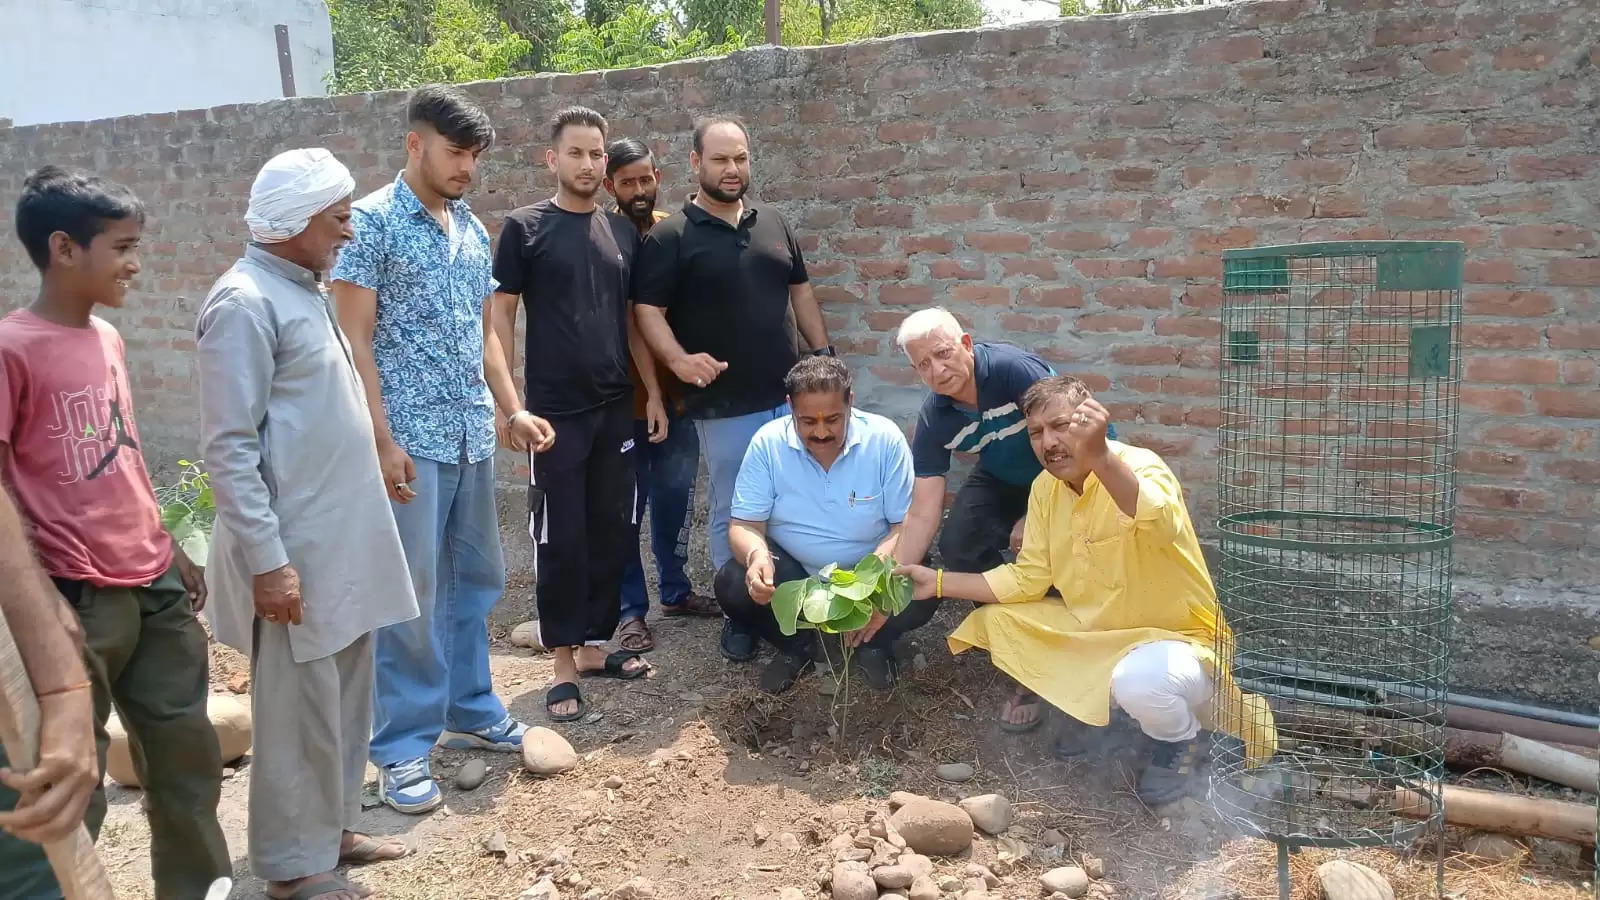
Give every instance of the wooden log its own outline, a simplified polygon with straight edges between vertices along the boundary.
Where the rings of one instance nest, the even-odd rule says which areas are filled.
[[[1495,768],[1505,767],[1502,757],[1504,735],[1453,728],[1445,728],[1445,760],[1447,765],[1458,770],[1468,770],[1482,767]],[[1548,744],[1553,747],[1590,760],[1600,759],[1600,750],[1567,744]]]
[[[1533,740],[1505,733],[1502,737],[1501,759],[1506,768],[1590,793],[1600,793],[1600,762]]]
[[[1546,837],[1594,847],[1596,815],[1592,805],[1515,795],[1446,785],[1442,788],[1445,823],[1511,835]],[[1428,818],[1432,804],[1427,798],[1407,788],[1395,788],[1392,805],[1397,814],[1413,818]]]
[[[39,711],[36,699],[20,655],[4,617],[0,615],[0,740],[13,769],[27,770],[36,763],[38,751]],[[66,900],[114,900],[115,895],[85,827],[81,823],[74,832],[64,839],[44,845],[44,851]]]
[[[1572,745],[1581,747],[1600,748],[1600,730],[1582,728],[1506,714],[1451,705],[1447,709],[1448,725],[1459,729],[1497,734],[1507,733],[1547,743]]]
[[[1380,750],[1388,755],[1402,757],[1427,756],[1437,751],[1435,742],[1442,740],[1442,729],[1411,721],[1368,716],[1356,711],[1337,707],[1330,707],[1272,698],[1270,702],[1278,727],[1280,740],[1327,744],[1362,750]]]

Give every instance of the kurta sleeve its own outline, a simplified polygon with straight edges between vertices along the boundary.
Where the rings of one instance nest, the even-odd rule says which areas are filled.
[[[1133,530],[1139,540],[1156,545],[1170,544],[1180,536],[1185,526],[1182,501],[1182,490],[1175,476],[1163,461],[1156,457],[1125,460],[1136,476],[1138,487],[1135,515],[1130,517],[1118,509],[1117,516],[1120,526]]]
[[[1053,580],[1050,558],[1052,553],[1066,551],[1052,546],[1050,525],[1052,496],[1056,479],[1045,472],[1032,484],[1024,524],[1023,543],[1015,563],[1002,565],[982,574],[999,603],[1030,602],[1042,599]]]
[[[201,451],[214,490],[216,514],[222,525],[239,541],[251,574],[264,574],[289,564],[271,494],[263,476],[260,428],[266,417],[267,405],[274,374],[275,328],[236,300],[237,289],[230,289],[208,302],[199,319],[196,338],[201,414]]]

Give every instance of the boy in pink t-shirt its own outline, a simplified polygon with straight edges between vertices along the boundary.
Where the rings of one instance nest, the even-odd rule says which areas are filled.
[[[222,766],[217,738],[207,716],[208,651],[206,634],[194,614],[205,600],[203,573],[166,534],[141,451],[122,339],[110,324],[92,315],[94,306],[122,307],[130,281],[139,271],[138,246],[144,221],[143,205],[125,188],[47,166],[27,177],[15,217],[18,236],[43,277],[34,302],[0,319],[0,473],[14,494],[41,564],[82,621],[101,771],[108,741],[104,726],[113,704],[127,729],[135,768],[147,795],[153,874],[157,897],[203,897],[214,879],[231,874],[230,857],[216,817]],[[0,835],[0,871],[18,874],[25,897],[61,896],[41,851],[9,835]],[[98,790],[84,818],[92,834],[97,833],[107,807]],[[41,801],[0,784],[0,809]]]

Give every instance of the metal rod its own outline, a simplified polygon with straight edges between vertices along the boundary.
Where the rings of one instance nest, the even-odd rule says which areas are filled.
[[[1290,877],[1289,856],[1289,847],[1287,843],[1279,842],[1277,846],[1278,882],[1280,900],[1290,900],[1292,889],[1292,885]]]

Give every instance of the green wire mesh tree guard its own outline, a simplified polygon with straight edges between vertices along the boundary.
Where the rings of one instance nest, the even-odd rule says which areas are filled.
[[[1238,742],[1220,743],[1213,761],[1212,800],[1224,820],[1278,845],[1280,894],[1289,897],[1288,854],[1301,847],[1401,846],[1443,826],[1441,783],[1447,683],[1458,409],[1463,245],[1457,242],[1317,242],[1225,252],[1220,378],[1218,598],[1229,627],[1217,639],[1218,655],[1244,691],[1265,697],[1274,710],[1278,747],[1269,763],[1251,768]],[[1219,690],[1218,707],[1235,702]],[[1442,840],[1437,872],[1442,892]]]

